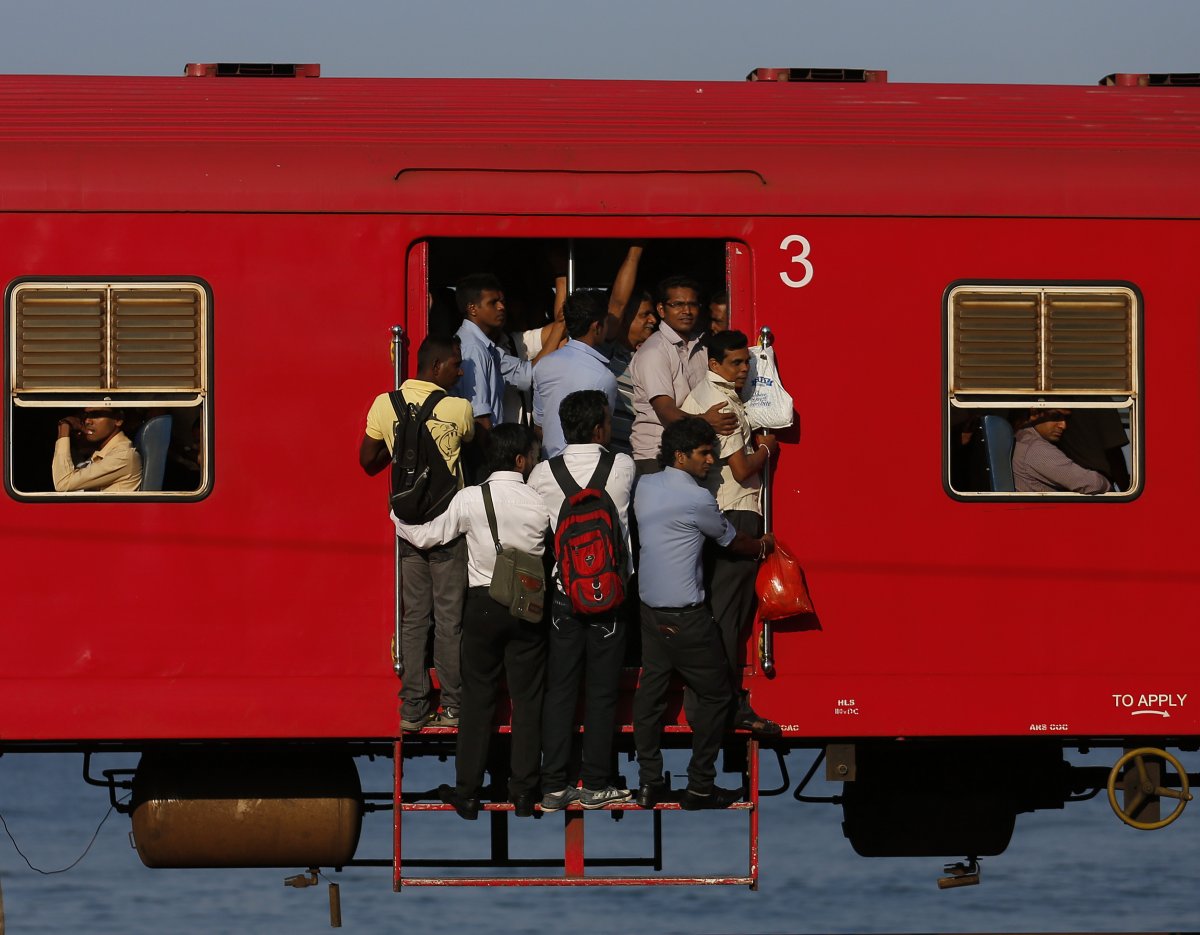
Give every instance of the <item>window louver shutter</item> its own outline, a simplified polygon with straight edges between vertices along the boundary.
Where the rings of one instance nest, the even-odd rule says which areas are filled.
[[[958,293],[954,299],[954,358],[953,389],[960,392],[1013,391],[1036,391],[1041,360],[1038,321],[1038,296],[1029,294]]]
[[[114,353],[113,386],[119,389],[200,390],[201,382],[199,295],[195,292],[175,290],[154,291],[114,289],[112,298],[113,345]]]
[[[1129,393],[1133,392],[1131,304],[1125,295],[1073,295],[1047,294],[1046,301],[1047,365],[1045,387],[1046,391],[1083,390]]]
[[[952,393],[1079,393],[1128,395],[1135,392],[1134,300],[1129,292],[1106,292],[1095,288],[988,291],[981,286],[953,293],[951,303]]]
[[[16,394],[44,392],[203,392],[203,340],[204,294],[195,288],[102,286],[95,289],[64,289],[38,285],[16,291],[15,349],[13,386]]]
[[[104,386],[108,360],[105,291],[39,291],[22,293],[18,300],[15,335],[14,386],[16,392],[64,389],[93,389]]]

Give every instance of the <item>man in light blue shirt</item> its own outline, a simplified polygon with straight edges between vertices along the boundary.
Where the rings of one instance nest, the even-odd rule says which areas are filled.
[[[576,290],[564,302],[563,315],[569,339],[565,345],[540,360],[534,368],[534,422],[542,429],[542,449],[546,458],[556,457],[565,449],[566,443],[559,415],[560,403],[571,393],[582,390],[598,390],[606,394],[611,412],[616,410],[618,393],[616,378],[608,367],[608,359],[596,349],[601,342],[608,315],[607,301],[599,292]]]
[[[649,809],[664,799],[669,791],[664,781],[661,736],[671,674],[677,671],[696,697],[689,723],[694,736],[687,788],[681,804],[684,809],[724,808],[740,799],[740,791],[715,787],[715,764],[732,701],[730,675],[717,625],[705,602],[701,557],[706,537],[736,554],[764,556],[775,547],[771,533],[758,538],[736,531],[720,511],[711,493],[700,485],[714,463],[713,448],[717,434],[703,418],[692,416],[671,423],[664,429],[659,459],[663,471],[641,476],[635,493],[635,513],[641,537],[639,567],[643,668],[633,707],[634,735],[638,755],[640,784],[636,804]]]
[[[463,278],[456,286],[455,295],[463,321],[457,332],[461,344],[462,376],[454,387],[454,394],[470,401],[476,421],[485,431],[504,421],[504,397],[503,352],[493,341],[491,335],[502,329],[506,319],[504,296],[499,281],[491,274],[473,274]]]

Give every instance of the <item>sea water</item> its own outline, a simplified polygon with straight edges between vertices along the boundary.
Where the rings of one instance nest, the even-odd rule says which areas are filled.
[[[111,814],[87,856],[69,872],[44,877],[28,869],[7,837],[0,835],[0,888],[8,934],[83,931],[91,933],[186,932],[320,933],[330,931],[326,880],[338,883],[346,931],[460,935],[471,932],[589,935],[618,932],[663,933],[959,931],[963,932],[1200,930],[1200,908],[1194,887],[1200,805],[1191,805],[1175,823],[1160,831],[1140,832],[1118,822],[1103,793],[1092,800],[1019,817],[1011,846],[1003,855],[982,860],[982,885],[943,891],[935,886],[943,864],[937,858],[859,859],[841,833],[839,807],[797,803],[790,794],[763,799],[761,813],[761,884],[757,893],[743,886],[606,888],[409,888],[393,893],[389,867],[349,868],[303,890],[283,886],[284,877],[304,870],[148,870],[130,846],[128,816]],[[41,869],[61,868],[78,858],[108,807],[106,791],[83,784],[81,755],[11,754],[0,757],[0,812],[24,853]],[[748,857],[746,812],[664,813],[665,873],[745,875]],[[484,857],[489,851],[489,820],[470,823],[442,812],[404,814],[405,853],[414,857]],[[599,811],[586,816],[588,852],[597,856],[647,856],[652,848],[650,815],[629,811],[620,822]],[[512,857],[562,856],[562,817],[510,818]],[[390,858],[391,812],[366,816],[359,858]],[[406,787],[431,787],[450,778],[450,764],[407,764]],[[365,790],[390,789],[391,763],[359,761]],[[805,770],[813,754],[803,750],[788,757],[793,778]],[[1111,765],[1120,751],[1101,751],[1072,762]],[[127,757],[97,757],[92,770],[133,765]],[[778,784],[774,757],[763,759],[763,786]],[[806,792],[831,796],[841,787],[815,780]],[[1194,755],[1184,765],[1200,769]],[[683,762],[667,763],[682,774]]]

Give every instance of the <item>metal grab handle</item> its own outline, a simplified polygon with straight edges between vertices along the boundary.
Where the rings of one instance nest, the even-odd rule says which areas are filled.
[[[772,624],[770,620],[762,620],[762,626],[760,651],[761,667],[765,675],[771,676],[775,671]],[[764,533],[773,532],[771,480],[772,468],[769,456],[762,473],[763,507],[763,523]],[[759,330],[759,347],[767,348],[773,340],[771,329],[765,326]]]
[[[401,652],[402,588],[402,575],[400,543],[399,536],[394,536],[394,562],[395,580],[393,653],[395,674],[399,678],[403,677],[404,670]],[[399,390],[403,381],[403,346],[404,328],[398,324],[390,327],[391,337],[391,350],[393,362],[394,390]]]

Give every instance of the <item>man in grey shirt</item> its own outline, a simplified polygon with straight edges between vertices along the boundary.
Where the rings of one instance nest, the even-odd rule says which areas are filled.
[[[736,531],[720,511],[711,493],[700,485],[714,463],[715,432],[702,417],[686,417],[669,424],[663,434],[660,461],[664,471],[641,477],[635,493],[635,513],[642,532],[639,564],[643,669],[633,707],[634,735],[638,754],[640,786],[636,804],[650,809],[668,794],[663,775],[661,736],[671,673],[677,671],[696,697],[690,721],[693,737],[687,789],[681,804],[684,809],[725,808],[740,798],[741,791],[715,787],[715,765],[733,696],[728,665],[716,624],[705,602],[701,556],[706,537],[736,554],[764,556],[775,548],[771,533],[758,538]]]
[[[639,474],[653,473],[661,469],[656,459],[664,427],[685,416],[681,406],[691,391],[705,379],[708,369],[706,352],[693,332],[700,307],[698,284],[688,278],[675,276],[660,283],[657,310],[660,320],[659,329],[643,343],[634,356],[632,361],[634,420],[631,435],[631,446]],[[716,405],[700,415],[720,434],[729,434],[737,428],[737,418],[731,413],[721,411],[724,405]]]

